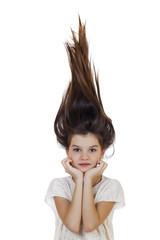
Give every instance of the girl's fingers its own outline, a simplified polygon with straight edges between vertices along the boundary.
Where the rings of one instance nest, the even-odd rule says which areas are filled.
[[[68,158],[66,158],[62,160],[61,162],[63,165]]]
[[[61,161],[61,162],[63,166],[65,169],[66,171],[66,166],[65,161],[66,163],[67,158],[66,158]]]
[[[105,162],[102,168],[103,171],[107,168],[108,164],[106,163]]]
[[[101,160],[99,167],[101,168],[102,172],[107,168],[108,164],[106,162],[102,161]]]
[[[63,159],[61,162],[66,172],[68,172],[69,168],[71,167],[70,163],[72,162],[71,158],[67,157],[68,158]]]
[[[68,157],[64,159],[60,162],[63,164],[68,161],[72,159]]]
[[[65,164],[67,167],[68,168],[72,167],[70,163],[73,161],[71,160],[69,160],[65,162]]]

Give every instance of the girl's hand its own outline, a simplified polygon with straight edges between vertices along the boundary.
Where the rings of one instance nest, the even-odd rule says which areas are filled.
[[[89,179],[93,182],[97,177],[101,176],[106,168],[107,168],[108,164],[105,162],[101,160],[99,163],[99,166],[97,166],[85,172],[84,179]]]
[[[72,159],[69,157],[66,158],[61,161],[61,162],[66,172],[72,176],[75,181],[77,181],[79,179],[83,179],[83,172],[82,172],[78,169],[74,168],[72,165],[71,167]]]

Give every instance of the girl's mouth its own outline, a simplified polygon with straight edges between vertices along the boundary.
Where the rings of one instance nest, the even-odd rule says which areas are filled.
[[[86,163],[82,163],[78,165],[85,167],[90,165],[92,164]]]

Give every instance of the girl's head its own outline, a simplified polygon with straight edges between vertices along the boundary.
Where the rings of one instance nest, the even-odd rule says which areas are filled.
[[[115,136],[115,132],[112,123],[111,119],[105,114],[102,103],[100,93],[98,76],[96,75],[94,64],[94,74],[93,74],[90,62],[88,58],[88,45],[86,37],[85,26],[81,24],[80,16],[79,19],[79,30],[78,39],[77,41],[75,33],[72,29],[73,44],[66,42],[65,45],[67,52],[70,66],[71,70],[72,78],[64,95],[56,117],[55,119],[54,126],[55,133],[58,141],[69,153],[71,142],[75,137],[77,135],[89,136],[89,133],[94,135],[97,139],[101,147],[101,150],[106,150],[114,142]]]
[[[95,167],[99,161],[100,161],[104,154],[104,152],[101,147],[100,143],[98,139],[94,134],[89,133],[85,135],[76,134],[72,136],[68,150],[66,150],[67,156],[71,158],[72,160],[72,166],[76,168],[82,170],[80,171],[85,172],[90,169]]]

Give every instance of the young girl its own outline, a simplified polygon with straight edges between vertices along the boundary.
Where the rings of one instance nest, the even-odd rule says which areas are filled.
[[[93,75],[90,62],[88,59],[88,44],[86,38],[85,25],[82,24],[79,16],[79,28],[78,41],[72,28],[73,44],[66,42],[65,44],[68,55],[72,78],[64,95],[54,123],[54,129],[59,143],[65,148],[67,156],[62,162],[64,169],[70,176],[62,178],[54,178],[49,185],[45,198],[46,203],[54,210],[56,221],[55,240],[80,240],[84,239],[93,240],[113,240],[112,218],[115,209],[124,206],[124,193],[119,181],[107,177],[102,175],[108,164],[102,160],[105,152],[113,143],[115,139],[115,132],[110,118],[105,114],[100,96],[99,83],[94,66],[94,77]]]

